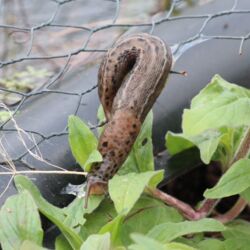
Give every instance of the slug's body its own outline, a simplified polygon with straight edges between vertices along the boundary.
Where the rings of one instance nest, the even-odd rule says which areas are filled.
[[[87,177],[87,199],[89,194],[103,194],[107,188],[107,181],[112,178],[126,159],[140,131],[141,126],[147,114],[152,107],[164,87],[172,62],[172,56],[170,50],[163,41],[156,37],[142,33],[118,40],[113,47],[109,49],[100,66],[98,77],[98,87],[99,97],[103,107],[107,121],[108,121],[100,138],[98,148],[103,157],[103,162],[94,165]]]

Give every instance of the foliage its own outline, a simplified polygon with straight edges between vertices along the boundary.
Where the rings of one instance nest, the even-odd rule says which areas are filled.
[[[37,69],[32,66],[27,66],[24,70],[15,72],[6,77],[0,78],[0,87],[2,87],[8,90],[16,92],[22,92],[27,93],[39,87],[44,83],[46,79],[52,75],[52,72],[50,72],[46,69]],[[18,103],[22,98],[22,96],[18,94],[9,92],[2,92],[4,93],[0,93],[0,102],[2,102],[6,104],[7,105],[13,105]],[[0,116],[0,120],[1,122],[1,118]]]
[[[4,122],[10,118],[11,118],[12,112],[8,111],[0,111],[0,123]]]
[[[3,249],[46,249],[42,247],[43,233],[38,212],[39,211],[59,228],[61,233],[57,238],[55,244],[55,250],[83,250],[87,249],[100,250],[113,249],[150,250],[155,249],[172,250],[214,249],[218,250],[239,249],[248,249],[250,242],[249,238],[250,226],[249,222],[242,220],[235,220],[225,225],[212,218],[205,218],[198,221],[186,221],[176,209],[166,205],[161,201],[151,197],[148,193],[144,192],[147,187],[154,188],[163,178],[163,171],[154,171],[154,164],[151,135],[153,117],[151,112],[147,117],[140,133],[128,158],[117,174],[109,182],[109,197],[90,195],[88,208],[84,208],[82,198],[76,197],[74,201],[65,208],[59,208],[52,205],[44,199],[37,188],[26,176],[15,176],[15,182],[19,194],[9,198],[0,211],[0,240]],[[184,133],[178,134],[168,132],[166,136],[166,145],[170,153],[174,155],[192,147],[197,147],[204,163],[208,164],[212,161],[216,161],[221,164],[224,174],[216,186],[208,190],[203,194],[208,198],[221,198],[238,194],[250,202],[250,164],[248,156],[249,150],[243,140],[249,135],[250,109],[250,94],[248,90],[227,82],[217,75],[192,101],[190,109],[184,110],[182,127]],[[90,129],[78,117],[72,116],[69,119],[69,143],[73,154],[76,160],[85,171],[89,171],[93,162],[98,162],[102,160],[97,148],[98,141]],[[104,118],[101,109],[98,116]],[[245,152],[241,157],[237,157],[240,152]],[[212,237],[215,231],[217,238]]]
[[[1,78],[0,79],[0,85],[1,85],[7,89],[12,90],[24,92],[28,92],[28,91],[33,89],[37,84],[36,82],[40,79],[51,76],[52,73],[48,71],[45,69],[36,69],[32,66],[27,66],[25,70],[17,72],[16,72],[9,77]]]

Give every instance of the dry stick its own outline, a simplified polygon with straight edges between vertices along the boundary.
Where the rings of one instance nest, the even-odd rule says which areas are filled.
[[[174,197],[163,192],[156,188],[149,188],[148,186],[147,190],[152,196],[163,201],[165,203],[175,208],[186,218],[190,220],[198,220],[205,217],[209,215],[221,199],[206,199],[198,210],[193,209],[190,205]],[[248,203],[242,198],[240,198],[236,203],[228,212],[223,215],[219,215],[214,218],[223,222],[228,222],[237,217],[242,211]],[[230,165],[242,158],[245,158],[250,152],[250,126],[246,132],[244,137],[234,158]]]
[[[55,170],[25,170],[23,171],[14,171],[0,172],[0,176],[3,175],[9,175],[26,174],[53,174],[74,175],[79,175],[86,176],[87,174],[87,172],[68,171],[68,170],[61,171]]]
[[[11,112],[8,107],[4,104],[0,102],[0,107],[6,110],[10,115],[10,120],[12,121],[15,128],[18,134],[18,138],[21,142],[26,150],[32,157],[53,167],[60,170],[64,171],[66,170],[62,168],[45,160],[42,156],[35,139],[33,135],[30,135],[21,128],[18,125]],[[34,153],[29,149],[23,137],[23,135],[27,136],[27,139],[33,143],[34,143],[35,149],[38,151]],[[13,164],[14,168],[16,167]],[[39,154],[36,153],[38,152]],[[7,152],[6,153],[7,155]]]

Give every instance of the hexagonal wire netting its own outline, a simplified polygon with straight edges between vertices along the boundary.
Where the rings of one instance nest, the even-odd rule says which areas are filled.
[[[1,57],[0,66],[0,156],[2,174],[10,174],[9,183],[16,172],[15,164],[24,163],[32,169],[35,168],[27,162],[27,156],[43,162],[45,166],[50,165],[58,171],[65,171],[52,160],[47,161],[43,156],[40,146],[43,142],[47,142],[47,148],[53,139],[67,136],[67,115],[72,114],[78,114],[79,109],[88,102],[87,96],[92,94],[97,88],[96,81],[93,77],[97,73],[91,71],[92,66],[97,64],[103,54],[121,34],[136,30],[143,30],[152,34],[163,25],[196,20],[196,32],[182,40],[170,43],[175,58],[181,53],[183,49],[197,42],[208,39],[231,40],[237,40],[240,54],[243,50],[244,42],[250,38],[250,33],[226,35],[220,34],[212,35],[205,32],[206,28],[213,20],[238,15],[250,15],[250,9],[244,8],[240,1],[228,1],[224,8],[212,13],[207,14],[203,11],[197,15],[182,10],[192,8],[187,4],[193,1],[172,0],[172,1],[150,1],[133,6],[133,1],[108,1],[103,0],[87,1],[62,0],[30,1],[0,1],[1,19],[0,23],[2,48],[0,50]],[[59,118],[68,102],[74,102],[74,106],[64,117],[64,121],[48,132],[35,124],[45,123],[43,127],[49,126]],[[82,76],[81,89],[73,89],[70,84],[67,88],[65,82],[70,81],[72,73],[75,76],[80,74],[78,70],[89,72]],[[60,111],[53,105],[46,107],[46,98],[43,102],[41,96],[50,96],[56,103],[60,101],[62,106]],[[45,106],[48,117],[44,116],[39,120],[39,109],[36,111],[37,106]],[[31,109],[35,110],[33,114],[25,117],[25,112],[29,113]],[[209,1],[194,1],[200,6]],[[12,133],[16,140],[8,140]],[[20,146],[17,151],[13,141]],[[3,194],[8,185],[0,192]],[[53,154],[57,154],[55,147]],[[23,126],[23,120],[27,122]],[[166,6],[161,5],[164,2]]]

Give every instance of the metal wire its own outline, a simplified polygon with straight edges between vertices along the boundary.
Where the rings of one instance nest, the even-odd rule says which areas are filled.
[[[94,85],[87,90],[77,93],[73,91],[64,91],[53,88],[57,82],[59,82],[63,76],[67,75],[67,70],[73,58],[79,54],[96,53],[104,53],[108,48],[103,49],[98,46],[93,49],[93,45],[89,46],[94,35],[102,31],[108,31],[111,29],[121,28],[128,29],[134,27],[144,27],[151,28],[150,33],[154,33],[155,27],[162,25],[164,23],[170,23],[180,21],[184,22],[188,20],[195,19],[200,22],[200,28],[196,34],[174,45],[174,54],[178,53],[182,46],[189,44],[196,40],[201,39],[239,40],[239,53],[242,53],[244,42],[250,38],[250,32],[240,36],[208,35],[203,32],[212,20],[226,16],[244,14],[250,16],[250,9],[238,9],[239,2],[235,0],[230,9],[225,10],[210,14],[190,15],[175,15],[175,11],[183,1],[176,0],[172,0],[170,7],[166,10],[164,14],[157,18],[156,16],[152,17],[151,21],[136,21],[133,23],[117,23],[120,14],[122,10],[122,3],[120,0],[108,1],[113,10],[112,18],[108,22],[99,22],[96,26],[92,23],[91,25],[71,24],[72,13],[66,13],[65,19],[66,23],[59,23],[57,18],[63,8],[66,9],[68,5],[77,5],[80,1],[68,0],[48,0],[44,1],[44,5],[51,4],[52,13],[46,20],[32,26],[25,22],[25,20],[17,24],[8,24],[0,23],[0,29],[3,33],[9,31],[22,33],[29,37],[26,52],[21,55],[11,57],[0,61],[0,75],[6,75],[5,71],[8,66],[17,67],[21,62],[25,62],[30,65],[40,60],[52,61],[56,59],[64,59],[63,65],[46,81],[43,86],[30,92],[25,92],[14,89],[8,89],[0,85],[0,94],[17,94],[20,98],[19,103],[12,108],[12,115],[15,120],[16,115],[22,111],[22,106],[30,97],[34,97],[43,94],[49,94],[53,93],[57,95],[77,96],[78,98],[74,113],[76,114],[81,104],[82,97],[92,92],[98,86]],[[51,49],[46,51],[43,55],[33,53],[34,47],[37,46],[36,41],[37,37],[42,33],[46,34],[49,29],[58,30],[62,30],[73,29],[80,32],[84,32],[84,42],[80,42],[77,48],[70,48],[70,50],[64,53],[54,53]],[[67,129],[65,128],[61,131],[56,131],[48,135],[44,135],[41,131],[25,130],[27,134],[40,136],[38,144],[46,140],[60,136],[67,135]],[[17,130],[14,128],[7,128],[6,124],[10,123],[10,118],[0,124],[0,132],[12,132]],[[3,13],[7,1],[0,1],[0,11]],[[28,150],[20,156],[12,161],[22,161],[23,157],[28,154]],[[63,42],[59,38],[53,41],[53,46],[56,46]],[[29,149],[33,149],[38,145],[32,145]],[[82,1],[83,11],[85,1]]]

